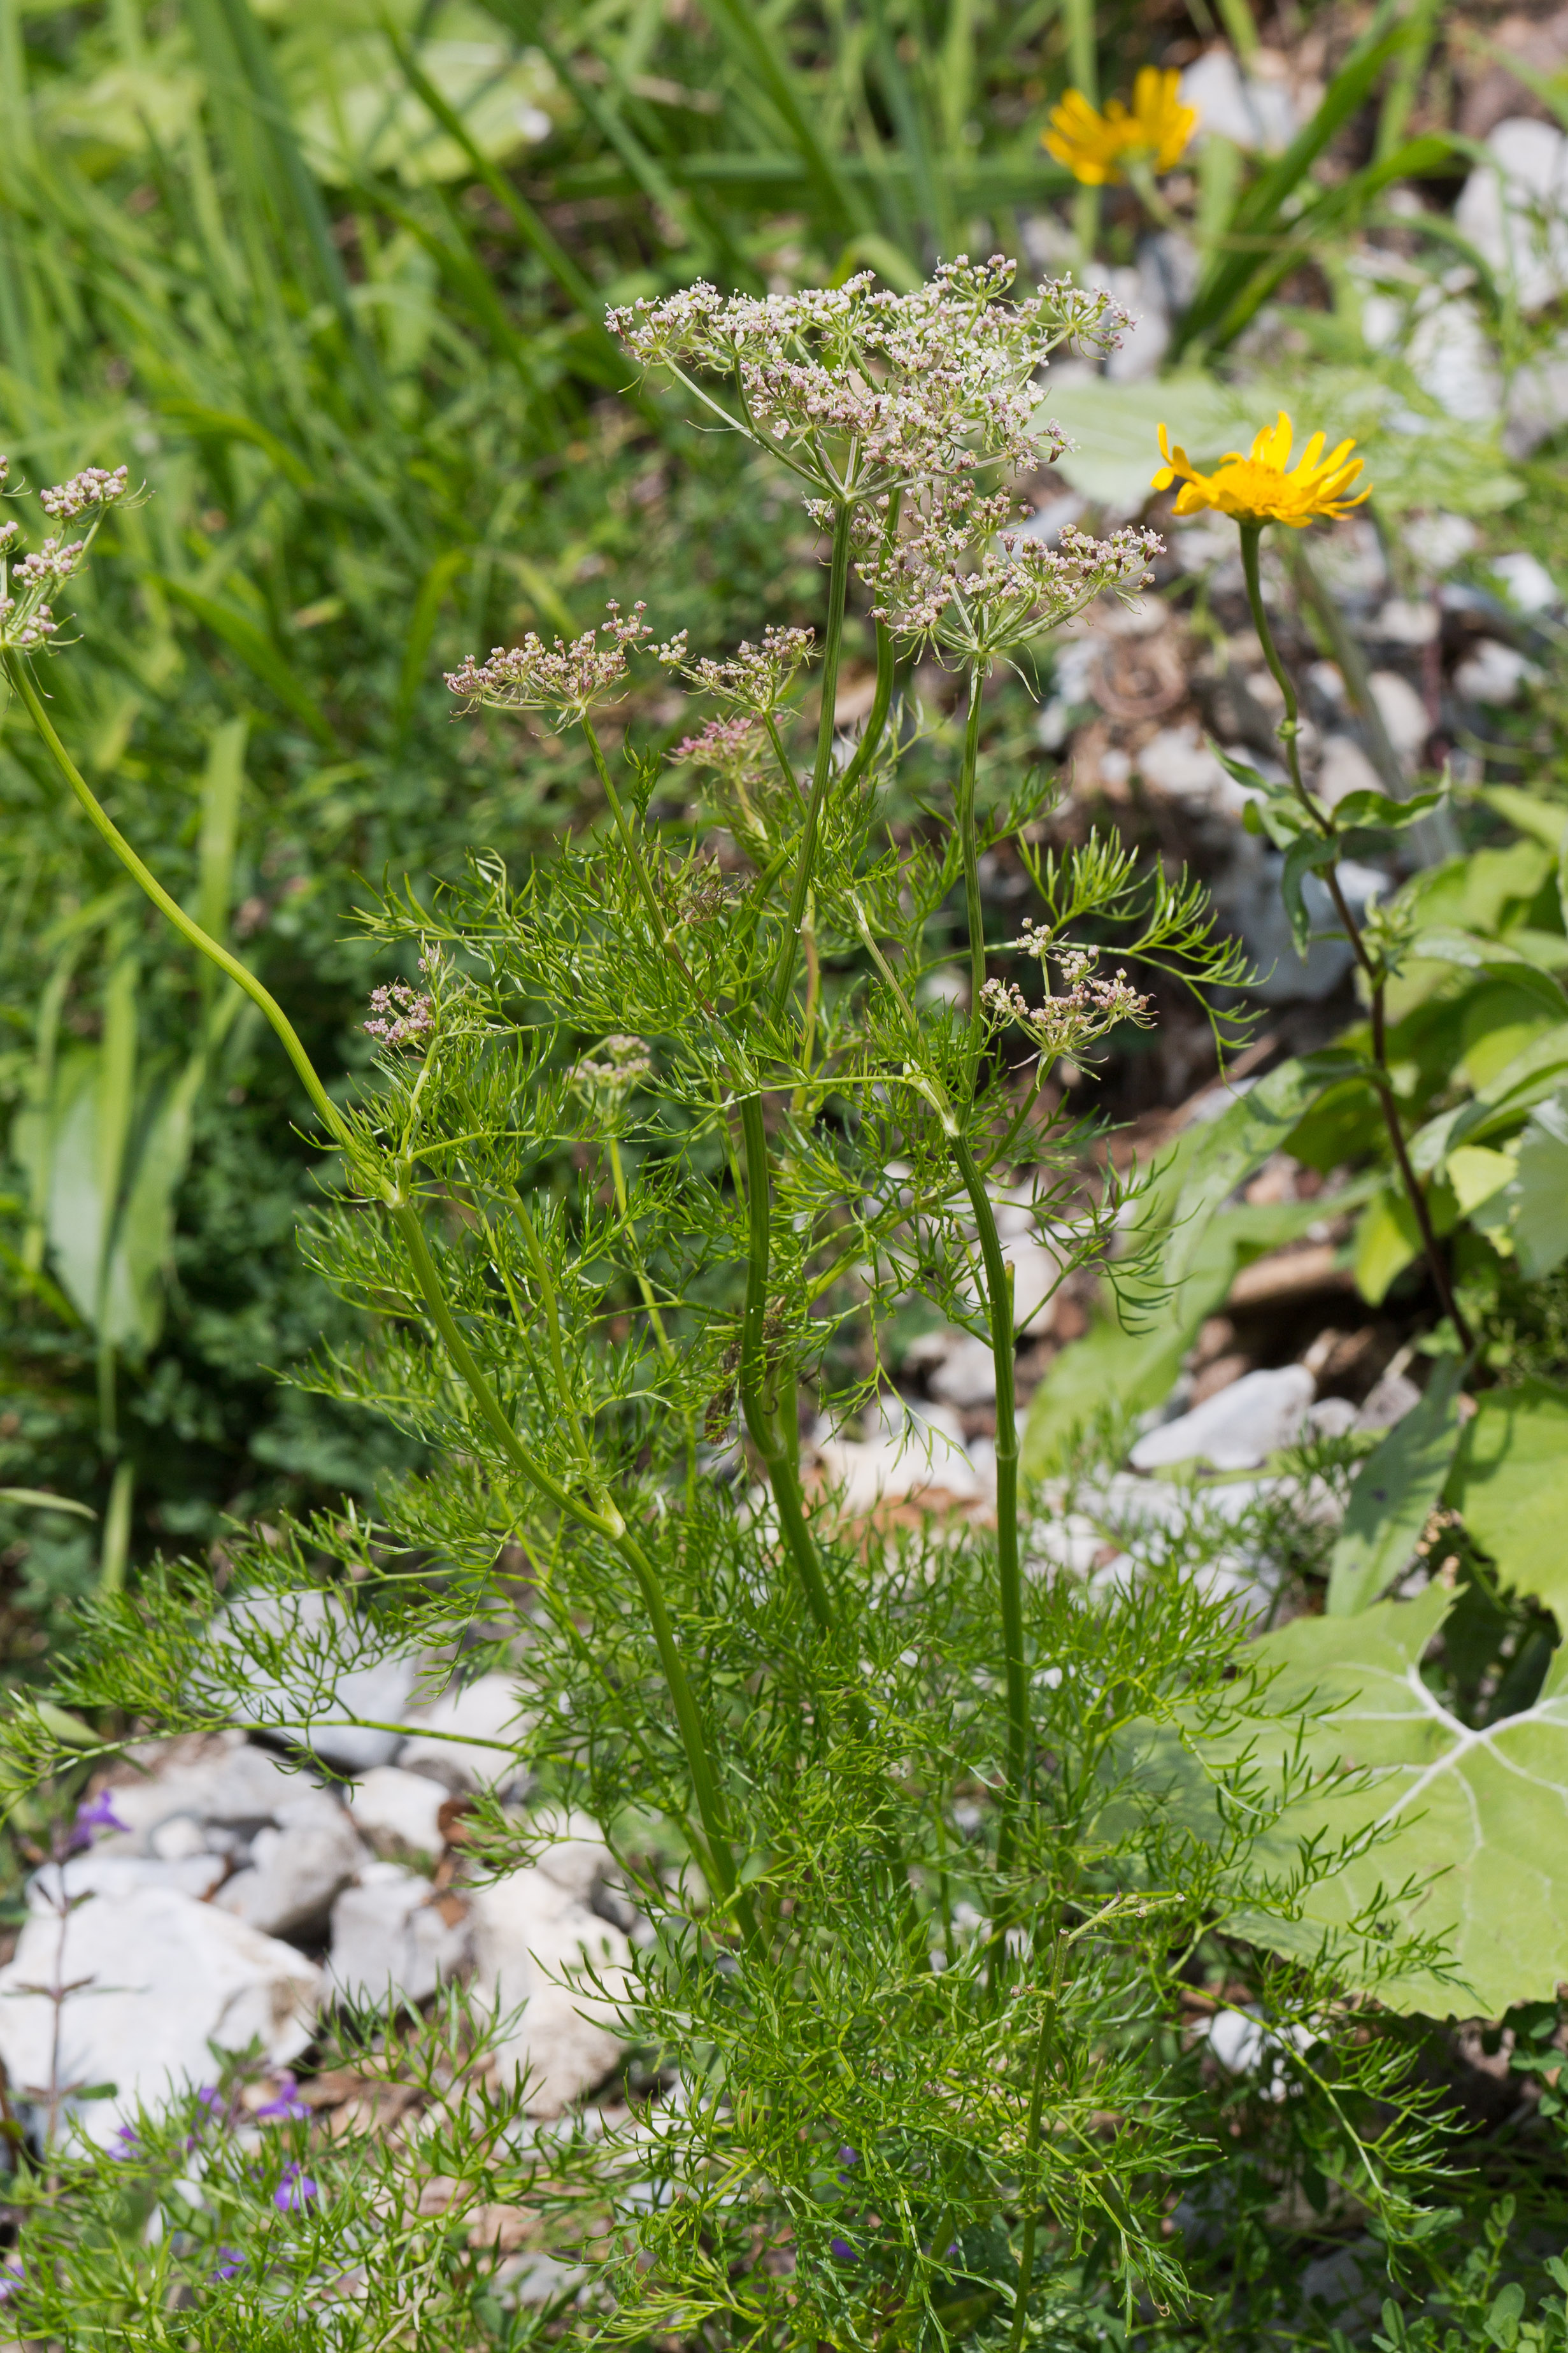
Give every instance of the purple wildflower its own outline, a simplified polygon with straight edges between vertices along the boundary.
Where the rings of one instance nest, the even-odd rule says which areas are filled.
[[[836,2236],[830,2241],[830,2253],[837,2259],[843,2261],[858,2261],[858,2253],[851,2244],[841,2237]]]
[[[219,2259],[214,2266],[211,2276],[216,2279],[226,2281],[234,2277],[244,2265],[245,2258],[235,2250],[226,2245],[220,2245],[216,2251]]]
[[[128,2125],[121,2125],[117,2130],[114,2137],[121,2145],[115,2153],[121,2158],[129,2158],[140,2151],[140,2135],[136,2128]]]
[[[0,2305],[8,2301],[25,2283],[25,2269],[19,2255],[12,2253],[0,2266]]]
[[[114,1811],[111,1792],[105,1790],[89,1802],[86,1800],[78,1808],[70,1840],[71,1846],[78,1848],[90,1844],[95,1832],[101,1831],[126,1833],[131,1827],[122,1821]]]
[[[291,2121],[306,2118],[310,2113],[308,2106],[299,2099],[296,2079],[291,2073],[285,2071],[279,2079],[279,2088],[273,2098],[257,2107],[253,2114],[258,2121]]]
[[[273,2203],[279,2211],[287,2212],[300,2211],[319,2194],[318,2186],[312,2178],[306,2174],[300,2162],[295,2159],[285,2167],[278,2189],[274,2192]]]

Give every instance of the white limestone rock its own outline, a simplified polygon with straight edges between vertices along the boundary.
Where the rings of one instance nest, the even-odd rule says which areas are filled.
[[[1216,1470],[1258,1469],[1273,1453],[1297,1441],[1317,1387],[1310,1372],[1300,1365],[1247,1374],[1186,1414],[1146,1432],[1133,1447],[1129,1459],[1135,1470],[1144,1471],[1205,1459]]]
[[[67,2111],[88,2138],[105,2146],[139,2101],[152,2106],[213,2074],[209,2042],[237,2052],[257,2038],[268,2063],[279,2066],[297,2055],[311,2038],[321,1975],[311,1962],[220,1908],[174,1890],[145,1885],[117,1895],[93,1894],[66,1915],[62,1953],[60,1922],[51,1915],[31,1913],[11,1963],[0,1974],[0,2053],[16,2095],[35,2106],[47,2092],[56,2008],[46,1993],[23,1990],[55,1984],[88,1980],[61,2005],[60,2083],[89,2086],[114,2084],[114,2096],[66,2102]]]
[[[26,1885],[30,1905],[55,1915],[61,1899],[71,1903],[86,1895],[121,1896],[142,1887],[161,1888],[186,1894],[199,1901],[210,1895],[223,1880],[229,1865],[222,1854],[205,1852],[173,1860],[90,1851],[67,1859],[62,1866],[51,1862],[34,1873]]]
[[[1496,707],[1507,706],[1517,701],[1525,686],[1540,681],[1540,670],[1521,652],[1498,639],[1481,637],[1455,671],[1455,685],[1461,695],[1473,702]]]
[[[396,1751],[398,1767],[431,1777],[454,1793],[491,1788],[503,1796],[523,1775],[523,1768],[512,1749],[489,1744],[520,1742],[527,1730],[527,1719],[521,1715],[517,1687],[506,1674],[492,1672],[464,1686],[453,1686],[409,1714],[407,1720],[419,1727]]]
[[[371,1858],[342,1808],[324,1793],[310,1795],[279,1810],[279,1824],[259,1831],[251,1845],[251,1866],[228,1880],[214,1899],[216,1904],[267,1936],[304,1936],[325,1922],[334,1899]]]
[[[504,2078],[530,2077],[529,2108],[535,2115],[552,2116],[602,2081],[619,2061],[622,2046],[607,2000],[592,1989],[562,1981],[563,1974],[588,1963],[612,2001],[625,1987],[631,1947],[624,1932],[594,1914],[541,1864],[473,1888],[469,1900],[474,1936],[473,1999],[476,2006],[491,2006],[503,2016],[522,2007],[517,2023],[497,2047],[498,2068]]]
[[[1515,116],[1499,123],[1485,141],[1490,160],[1471,171],[1455,207],[1455,227],[1503,280],[1510,282],[1521,310],[1534,311],[1555,300],[1568,286],[1568,141],[1555,126]]]
[[[370,1841],[387,1840],[416,1854],[439,1855],[446,1842],[437,1817],[450,1794],[440,1781],[395,1765],[374,1767],[353,1789],[349,1807],[355,1828]]]
[[[102,1852],[145,1854],[191,1849],[189,1830],[166,1834],[174,1822],[194,1822],[200,1828],[248,1831],[278,1818],[279,1810],[318,1786],[306,1775],[292,1770],[281,1760],[234,1732],[205,1738],[150,1745],[132,1752],[132,1761],[145,1769],[138,1778],[113,1783],[110,1792],[115,1814],[127,1827],[127,1834],[106,1833],[96,1842]]]
[[[942,1402],[961,1410],[990,1404],[995,1398],[995,1375],[994,1353],[988,1343],[973,1335],[960,1331],[951,1335],[951,1345],[931,1368],[927,1381],[933,1396]]]
[[[342,1891],[332,1906],[328,1981],[332,1992],[363,2004],[397,2000],[413,2004],[426,2000],[468,1962],[473,1940],[466,1906],[452,1919],[461,1899],[437,1895],[427,1880],[392,1862],[370,1862],[362,1869],[357,1883]]]

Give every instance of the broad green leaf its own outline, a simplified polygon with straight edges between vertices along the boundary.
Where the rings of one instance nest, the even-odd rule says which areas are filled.
[[[1347,794],[1334,805],[1333,818],[1340,830],[1401,830],[1440,807],[1445,796],[1437,792],[1427,792],[1401,800],[1375,789],[1363,789]]]
[[[1482,1146],[1462,1145],[1448,1155],[1443,1166],[1462,1213],[1468,1215],[1493,1198],[1513,1176],[1518,1166],[1516,1155]]]
[[[63,1290],[85,1322],[96,1330],[100,1300],[100,1273],[112,1205],[105,1202],[99,1179],[100,1155],[98,1147],[100,1058],[97,1050],[79,1046],[60,1056],[47,1120],[48,1192],[46,1215],[50,1254]]]
[[[1437,926],[1417,933],[1410,944],[1411,959],[1444,963],[1511,981],[1523,997],[1530,999],[1553,1022],[1562,1022],[1568,1006],[1562,987],[1503,940],[1483,938],[1458,927]]]
[[[176,1197],[189,1156],[193,1107],[205,1072],[205,1056],[198,1052],[163,1095],[145,1126],[124,1202],[117,1220],[104,1285],[100,1324],[100,1335],[133,1359],[144,1356],[160,1336],[164,1307],[164,1278],[172,1246]]]
[[[1348,1616],[1367,1609],[1406,1565],[1448,1477],[1460,1435],[1458,1398],[1463,1366],[1456,1359],[1438,1364],[1421,1399],[1385,1436],[1361,1467],[1352,1485],[1341,1534],[1331,1557],[1326,1608],[1329,1616]]]
[[[1230,1926],[1279,1950],[1311,1947],[1324,1929],[1348,1936],[1344,1970],[1349,1982],[1376,1983],[1379,2000],[1397,2010],[1495,2018],[1518,2002],[1552,1999],[1568,1971],[1568,1651],[1558,1651],[1539,1700],[1531,1709],[1477,1731],[1443,1708],[1422,1677],[1420,1662],[1453,1600],[1436,1585],[1411,1602],[1385,1602],[1354,1616],[1300,1620],[1258,1641],[1250,1656],[1279,1672],[1267,1694],[1270,1710],[1303,1710],[1306,1755],[1319,1769],[1365,1769],[1362,1786],[1326,1787],[1293,1805],[1261,1844],[1258,1862],[1279,1869],[1300,1841],[1319,1834],[1332,1847],[1360,1831],[1379,1832],[1369,1851],[1309,1889],[1300,1923],[1281,1923],[1243,1906]],[[1394,1925],[1414,1935],[1443,1936],[1461,1983],[1420,1968],[1377,1984],[1380,1943],[1356,1937],[1352,1924],[1383,1890]],[[1281,1763],[1289,1738],[1275,1736]]]
[[[1216,457],[1232,445],[1243,426],[1233,396],[1206,374],[1188,373],[1155,380],[1123,383],[1097,378],[1055,385],[1047,375],[1045,396],[1036,418],[1037,427],[1055,421],[1068,436],[1071,446],[1055,468],[1074,490],[1089,498],[1130,509],[1141,505],[1161,464],[1157,427],[1165,422],[1172,443],[1183,445],[1195,462]]]
[[[1535,1378],[1514,1388],[1484,1391],[1465,1433],[1448,1490],[1448,1500],[1460,1511],[1473,1540],[1495,1559],[1503,1584],[1537,1599],[1556,1616],[1561,1629],[1568,1634],[1568,1390]]]
[[[1568,829],[1568,807],[1517,786],[1495,786],[1477,788],[1473,796],[1506,819],[1518,832],[1542,845],[1555,860]]]
[[[1379,1305],[1398,1276],[1417,1257],[1421,1248],[1421,1240],[1414,1213],[1401,1186],[1392,1182],[1384,1185],[1369,1204],[1359,1221],[1354,1240],[1353,1267],[1357,1287],[1370,1305]]]
[[[361,33],[337,44],[336,85],[330,96],[305,99],[294,114],[300,142],[317,176],[331,185],[342,185],[389,172],[409,185],[465,178],[470,167],[467,148],[437,126],[407,86],[389,42],[376,33]],[[549,136],[553,127],[549,109],[558,98],[553,75],[538,51],[518,58],[476,12],[467,37],[424,40],[417,50],[420,69],[464,121],[474,144],[489,160],[504,164]]]
[[[1484,1086],[1516,1060],[1522,1050],[1544,1029],[1559,1026],[1550,1010],[1544,1008],[1533,988],[1521,988],[1511,977],[1491,979],[1467,996],[1460,1018],[1459,1065],[1474,1088]]]
[[[1298,832],[1289,844],[1280,880],[1280,892],[1297,953],[1305,958],[1311,940],[1314,921],[1306,904],[1303,889],[1306,878],[1335,862],[1341,853],[1341,846],[1335,839],[1303,831]]]
[[[1568,1258],[1568,1103],[1561,1093],[1539,1106],[1527,1123],[1518,1146],[1516,1172],[1506,1188],[1510,1232],[1521,1272],[1531,1281],[1544,1276]]]
[[[1265,1076],[1192,1139],[1172,1218],[1172,1229],[1163,1255],[1163,1273],[1167,1282],[1181,1282],[1195,1263],[1208,1221],[1223,1201],[1268,1158],[1326,1089],[1344,1078],[1354,1058],[1330,1052],[1285,1061]]]

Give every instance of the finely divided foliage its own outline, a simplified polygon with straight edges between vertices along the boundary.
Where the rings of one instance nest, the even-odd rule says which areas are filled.
[[[976,808],[980,697],[988,669],[1095,594],[1138,585],[1149,541],[1070,542],[1051,560],[997,536],[1005,479],[1052,454],[1029,430],[1049,349],[1114,333],[1110,305],[1062,286],[1013,306],[1003,266],[957,263],[910,298],[848,286],[767,302],[692,290],[616,322],[635,357],[673,368],[711,410],[792,468],[832,534],[826,616],[690,676],[728,714],[684,754],[718,775],[706,840],[674,855],[655,823],[658,765],[632,753],[617,786],[594,713],[620,691],[644,631],[635,611],[571,646],[505,648],[452,680],[467,708],[536,709],[584,731],[613,823],[514,881],[487,854],[458,888],[387,896],[368,927],[423,985],[389,980],[370,1013],[384,1050],[374,1083],[347,1110],[325,1093],[281,1008],[166,895],[93,799],[14,646],[5,672],[77,800],[188,942],[218,961],[279,1030],[339,1162],[339,1193],[308,1245],[327,1279],[381,1319],[363,1356],[319,1359],[314,1381],[417,1432],[434,1467],[385,1496],[376,1525],[346,1519],[234,1547],[237,1586],[267,1607],[213,1615],[205,1572],[167,1568],[99,1609],[63,1700],[168,1729],[339,1717],[344,1668],[395,1647],[515,1672],[529,1768],[605,1826],[651,1925],[619,2005],[663,2092],[605,2130],[526,2128],[512,2105],[471,2091],[481,2061],[455,2014],[426,2043],[391,2036],[371,2071],[420,2075],[395,2170],[372,2128],[239,2149],[149,2127],[142,2160],[80,2160],[66,2204],[35,2184],[14,2308],[22,2332],[85,2345],[111,2306],[121,2344],[158,2346],[172,2302],[189,2346],[514,2343],[474,2206],[510,2201],[594,2271],[562,2329],[614,2342],[877,2346],[1091,2337],[1110,2313],[1184,2297],[1172,2196],[1217,2167],[1223,2137],[1176,2006],[1183,1968],[1232,1899],[1258,1837],[1307,1784],[1286,1731],[1267,1787],[1236,1734],[1238,1697],[1268,1724],[1267,1692],[1234,1679],[1226,1606],[1157,1569],[1106,1597],[1031,1568],[1014,1406],[1013,1277],[993,1198],[1020,1166],[1037,1170],[1032,1215],[1065,1275],[1104,1255],[1123,1204],[1114,1179],[1094,1191],[1044,1082],[1117,1022],[1147,1018],[1142,979],[1157,970],[1201,992],[1238,977],[1196,891],[1099,839],[1062,857],[1028,838],[1040,797],[1024,783],[993,829]],[[854,1525],[802,1466],[803,1407],[840,1427],[876,1398],[888,1324],[911,1292],[990,1345],[997,1395],[996,1511],[984,1523]],[[1331,1934],[1311,1930],[1261,1984],[1311,2164],[1397,2232],[1424,2150],[1391,2047],[1334,2020]],[[894,696],[900,651],[932,638],[965,673],[963,754],[952,810],[911,832],[887,823],[888,793],[917,715]],[[881,604],[876,700],[856,743],[834,726],[850,556],[921,593]],[[977,861],[1006,828],[1044,910],[1018,942],[986,942]],[[1276,1847],[1247,1889],[1254,1917],[1295,1923],[1329,1850]],[[27,1781],[59,1762],[61,1716],[24,1705],[9,1732],[10,1770]],[[145,2260],[99,2226],[129,2196],[160,2218]],[[816,738],[796,765],[794,691],[818,644]],[[495,1807],[479,1820],[481,1853],[515,1861],[522,1832]],[[542,1181],[566,1142],[584,1173],[569,1195]],[[1377,1898],[1337,1933],[1375,1941]]]

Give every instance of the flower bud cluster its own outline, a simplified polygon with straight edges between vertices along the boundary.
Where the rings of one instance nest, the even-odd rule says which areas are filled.
[[[738,387],[752,438],[774,448],[830,499],[861,498],[915,480],[968,471],[991,459],[1021,470],[1039,462],[1035,377],[1054,347],[1066,341],[1097,352],[1113,348],[1129,316],[1104,294],[1058,280],[1020,303],[1005,301],[1015,274],[1012,263],[998,255],[978,265],[963,257],[940,267],[927,284],[905,295],[877,289],[872,272],[862,272],[839,288],[764,297],[724,296],[708,283],[607,314],[607,322],[638,361],[720,374]]]
[[[128,490],[128,468],[123,464],[111,470],[95,467],[84,469],[64,483],[43,490],[39,494],[39,503],[45,512],[57,521],[71,520],[91,506],[105,506],[123,497]]]
[[[417,992],[402,980],[376,987],[371,997],[372,1018],[363,1022],[364,1030],[390,1049],[415,1045],[428,1035],[434,1025],[435,1012],[433,998],[426,993]]]
[[[568,644],[558,637],[549,648],[531,631],[515,648],[494,648],[487,662],[479,664],[469,655],[458,671],[445,676],[448,689],[472,704],[508,710],[543,709],[554,713],[560,724],[581,719],[596,704],[619,699],[627,683],[627,651],[652,632],[640,617],[647,607],[640,600],[625,617],[614,598],[607,605],[609,619]]]
[[[0,524],[0,647],[25,653],[42,650],[59,628],[45,593],[69,579],[80,566],[92,535],[68,543],[58,532],[38,549],[8,565],[6,554],[19,536],[19,524],[13,519]],[[101,511],[126,494],[128,469],[122,465],[111,471],[94,467],[39,493],[39,504],[56,521],[70,519],[94,508],[93,529],[101,518]],[[0,456],[0,487],[9,474],[9,459]]]
[[[583,1057],[569,1073],[569,1083],[596,1107],[614,1110],[631,1089],[651,1075],[653,1065],[651,1054],[644,1040],[635,1036],[614,1033],[605,1038],[599,1050],[604,1060]]]
[[[1135,990],[1122,967],[1108,978],[1096,973],[1097,950],[1072,948],[1055,952],[1064,987],[1062,995],[1047,995],[1039,1006],[1030,1006],[1016,984],[990,979],[982,987],[981,999],[985,1011],[998,1027],[1016,1026],[1023,1029],[1040,1051],[1053,1057],[1079,1051],[1123,1020],[1148,1026],[1150,998]],[[1021,944],[1040,956],[1043,972],[1047,950],[1045,934],[1037,940],[1026,939]]]
[[[775,712],[801,667],[810,658],[816,635],[812,628],[767,627],[760,648],[742,640],[732,658],[721,661],[705,658],[688,662],[685,630],[656,650],[658,660],[674,669],[697,690],[761,717]]]
[[[750,771],[760,750],[759,734],[752,713],[742,713],[731,718],[709,720],[696,734],[684,738],[670,753],[672,761],[712,769],[726,776]]]

